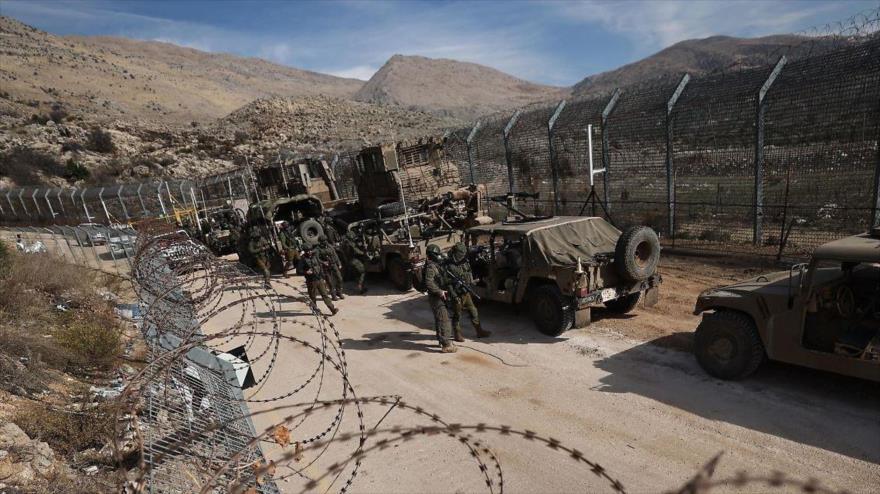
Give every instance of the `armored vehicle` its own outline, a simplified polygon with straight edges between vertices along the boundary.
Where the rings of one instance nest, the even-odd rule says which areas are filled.
[[[830,242],[816,249],[809,263],[793,265],[789,270],[768,274],[727,286],[706,290],[697,298],[694,314],[705,314],[695,333],[695,354],[698,362],[709,374],[724,379],[741,379],[754,372],[764,360],[770,359],[880,382],[880,230],[876,229],[871,232]]]
[[[660,253],[659,239],[654,231],[647,227],[634,227],[622,232],[601,218],[559,216],[472,227],[466,231],[466,243],[476,283],[474,290],[481,298],[527,307],[538,329],[544,334],[556,336],[573,327],[584,327],[591,321],[591,308],[602,304],[614,313],[627,313],[634,309],[643,295],[646,307],[654,305],[658,300],[661,277],[657,272]]]
[[[367,272],[387,273],[389,279],[396,288],[405,291],[421,285],[422,268],[427,258],[426,249],[429,244],[437,244],[444,251],[448,251],[458,242],[462,240],[462,232],[449,228],[438,229],[427,220],[428,214],[401,215],[387,218],[368,219],[354,222],[348,225],[348,229],[361,239],[361,244],[371,258],[365,264]],[[342,257],[346,265],[351,253],[343,250]]]

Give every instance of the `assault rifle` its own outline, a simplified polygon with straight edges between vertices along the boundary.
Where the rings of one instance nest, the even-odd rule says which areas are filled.
[[[474,291],[470,285],[447,268],[448,260],[444,260],[444,262],[439,263],[443,271],[452,281],[452,290],[456,296],[460,295],[462,291],[469,294],[476,299],[480,300],[479,295]]]

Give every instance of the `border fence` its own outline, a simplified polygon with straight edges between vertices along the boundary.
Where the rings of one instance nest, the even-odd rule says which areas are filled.
[[[462,182],[485,183],[490,196],[516,192],[539,193],[536,199],[519,199],[519,209],[537,214],[604,215],[619,227],[643,223],[657,230],[666,245],[698,250],[802,258],[823,242],[869,229],[880,221],[880,13],[879,8],[847,23],[808,33],[812,37],[766,53],[752,54],[748,60],[754,68],[694,77],[688,74],[660,77],[638,86],[618,88],[607,94],[536,105],[487,117],[468,127],[447,130],[444,141],[445,156],[456,165]],[[164,181],[83,189],[0,189],[0,217],[5,224],[44,224],[89,222],[129,222],[142,218],[177,215],[211,204],[248,197],[251,170],[247,167],[195,181]],[[356,200],[357,150],[335,157],[333,167],[341,196]],[[590,178],[589,157],[602,172]],[[494,205],[493,216],[503,217],[504,212]],[[402,173],[403,181],[419,179]],[[419,184],[402,184],[403,191]]]

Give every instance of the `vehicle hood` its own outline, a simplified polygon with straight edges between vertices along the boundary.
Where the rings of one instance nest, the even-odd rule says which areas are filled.
[[[781,295],[786,296],[789,292],[789,271],[781,271],[761,275],[729,285],[708,289],[701,293],[700,297],[711,296],[724,296],[725,293],[742,295],[744,294]],[[799,273],[795,272],[792,277],[791,282],[791,287],[798,287]]]

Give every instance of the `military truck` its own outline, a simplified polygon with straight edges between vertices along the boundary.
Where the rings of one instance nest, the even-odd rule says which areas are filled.
[[[202,239],[207,247],[217,256],[221,256],[236,252],[238,235],[243,220],[238,211],[230,206],[209,209],[199,212],[201,220],[202,232]]]
[[[357,221],[349,224],[347,229],[361,239],[361,243],[371,256],[370,260],[365,265],[367,272],[386,273],[394,286],[402,291],[407,291],[422,284],[421,273],[427,257],[426,252],[428,244],[436,244],[446,251],[462,239],[461,232],[450,227],[439,229],[428,221],[429,217],[426,213],[416,213],[412,215],[401,215],[385,218],[380,215],[376,218]],[[346,265],[351,254],[343,249],[342,258]],[[375,244],[375,250],[368,249],[371,243]]]
[[[559,216],[555,217],[530,218],[470,228],[465,233],[475,284],[474,290],[481,298],[526,307],[540,332],[550,336],[557,336],[573,327],[584,327],[591,322],[591,308],[603,305],[611,312],[621,314],[631,312],[643,297],[646,307],[656,304],[662,279],[657,271],[660,253],[659,239],[652,229],[643,226],[626,229],[623,233],[602,218]]]
[[[710,375],[723,379],[741,379],[755,372],[764,360],[770,359],[880,382],[880,228],[870,232],[826,243],[815,250],[809,263],[793,265],[789,270],[767,274],[731,285],[705,290],[697,299],[694,314],[703,314],[703,319],[696,330],[694,349],[697,361]]]

